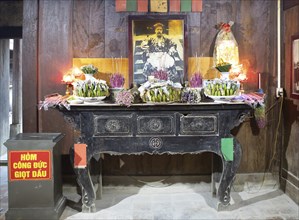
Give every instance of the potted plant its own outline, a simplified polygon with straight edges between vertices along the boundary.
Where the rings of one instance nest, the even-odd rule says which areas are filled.
[[[221,59],[220,58],[220,62],[216,64],[216,67],[215,67],[220,73],[221,71],[221,79],[223,79],[228,80],[229,78],[229,72],[231,68],[232,64],[227,62],[225,62]]]
[[[85,65],[80,68],[83,73],[84,73],[86,81],[87,80],[88,80],[94,77],[92,76],[97,73],[98,73],[98,68],[92,65],[93,64],[87,64],[89,65]]]
[[[123,90],[124,85],[125,81],[125,79],[123,75],[119,73],[115,73],[110,76],[110,97],[113,102],[117,101],[115,100],[118,93]]]
[[[185,88],[184,89],[182,93],[182,100],[183,102],[194,103],[199,103],[201,100],[202,81],[202,77],[200,73],[194,73],[191,77],[189,82],[189,86]]]

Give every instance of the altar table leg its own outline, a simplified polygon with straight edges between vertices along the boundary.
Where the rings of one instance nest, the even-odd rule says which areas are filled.
[[[224,207],[229,205],[231,199],[230,194],[231,187],[233,183],[236,173],[236,172],[239,167],[241,159],[241,153],[242,153],[240,144],[239,143],[235,138],[234,141],[234,157],[233,161],[225,161],[222,157],[223,163],[223,170],[218,190],[218,194],[220,203],[218,207],[218,210]]]
[[[90,175],[89,168],[90,160],[88,160],[87,165],[85,168],[74,168],[75,173],[77,176],[77,181],[79,185],[81,188],[82,195],[81,199],[82,203],[82,212],[88,212],[86,213],[92,212],[96,212],[95,202],[96,196],[93,183]],[[74,161],[74,152],[73,147],[70,151],[71,162],[73,163]]]

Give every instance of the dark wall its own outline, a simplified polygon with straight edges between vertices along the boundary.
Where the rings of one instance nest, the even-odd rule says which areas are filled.
[[[290,97],[291,91],[290,85],[291,83],[291,68],[292,64],[291,59],[291,39],[293,35],[299,35],[299,1],[296,6],[291,7],[284,11],[285,28],[284,31],[284,72],[285,76],[284,81],[284,85],[286,92],[286,98],[284,101],[283,110],[284,114],[283,123],[284,126],[282,155],[281,172],[282,187],[286,192],[292,198],[299,204],[299,165],[298,161],[299,155],[299,100],[294,99]]]
[[[142,13],[116,13],[114,1],[96,0],[83,1],[77,0],[62,1],[56,0],[49,1],[29,0],[24,0],[23,63],[23,69],[24,107],[24,132],[62,132],[67,134],[64,140],[64,153],[67,154],[72,143],[73,133],[68,124],[63,120],[62,115],[55,110],[43,111],[37,111],[37,104],[45,95],[56,92],[64,93],[65,87],[61,82],[63,72],[71,67],[73,57],[128,57],[128,15]],[[257,87],[257,72],[262,72],[262,86],[267,95],[267,106],[271,106],[276,100],[274,96],[277,82],[276,73],[276,2],[271,0],[204,0],[202,13],[187,13],[188,45],[187,50],[189,56],[195,56],[196,52],[202,56],[211,56],[217,31],[214,27],[218,22],[227,22],[231,20],[235,22],[232,30],[239,45],[240,62],[246,64],[249,70],[248,79],[244,86],[246,92],[255,91]],[[166,155],[158,156],[120,156],[126,165],[119,169],[119,157],[106,156],[104,162],[104,174],[114,175],[125,174],[165,175],[169,174],[203,174],[210,173],[211,167],[211,154],[171,156]],[[241,166],[238,172],[263,172],[268,168],[274,144],[273,134],[277,123],[277,111],[275,107],[266,114],[269,120],[266,128],[259,130],[254,123],[254,120],[248,120],[232,132],[236,135],[243,147],[243,154]]]
[[[23,4],[22,0],[16,0],[12,1],[0,1],[0,16],[1,14],[0,21],[0,39],[11,39],[22,38],[22,32],[23,12]]]

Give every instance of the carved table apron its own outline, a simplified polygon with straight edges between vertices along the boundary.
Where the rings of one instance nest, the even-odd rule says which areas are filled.
[[[82,169],[74,168],[77,178],[78,183],[81,187],[82,191],[82,212],[95,212],[95,203],[96,197],[95,186],[90,177],[90,159],[93,157],[98,160],[101,153],[115,154],[161,154],[165,153],[174,154],[213,152],[221,157],[223,166],[222,172],[217,193],[220,205],[225,206],[229,204],[230,200],[230,188],[241,160],[241,147],[238,141],[232,136],[231,131],[234,127],[238,126],[251,111],[251,107],[242,103],[215,103],[183,104],[175,104],[163,105],[138,104],[126,107],[113,104],[71,105],[71,110],[59,109],[63,114],[65,119],[73,125],[77,134],[74,142],[87,144],[87,167]],[[221,151],[221,138],[233,138],[233,161],[226,160]],[[70,152],[71,160],[73,162],[74,156],[73,147]]]

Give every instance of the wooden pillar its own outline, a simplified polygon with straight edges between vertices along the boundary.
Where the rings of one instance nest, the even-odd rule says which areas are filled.
[[[23,104],[23,133],[32,132],[37,132],[38,130],[37,123],[38,125],[38,111],[37,106],[38,102],[37,85],[38,75],[37,60],[38,60],[37,56],[38,46],[37,48],[38,40],[38,0],[23,0],[23,12],[24,10],[23,19],[23,28],[22,49],[23,53],[22,60],[22,74],[23,80],[22,84],[23,94],[23,100],[27,100]]]
[[[3,144],[9,137],[9,58],[9,39],[0,39],[0,92],[0,125],[0,156],[1,156],[7,153],[6,149]]]
[[[12,107],[13,105],[12,112],[12,123],[10,129],[10,137],[12,137],[21,132],[22,132],[22,48],[22,40],[18,39],[15,39],[14,42],[13,59],[12,70]]]

